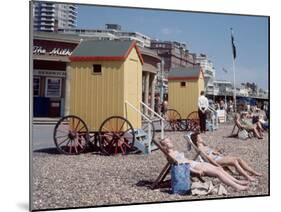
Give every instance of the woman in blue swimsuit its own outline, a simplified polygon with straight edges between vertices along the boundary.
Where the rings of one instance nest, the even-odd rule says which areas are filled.
[[[198,148],[198,149],[204,153],[210,162],[218,166],[223,166],[221,167],[227,166],[231,166],[235,167],[239,174],[243,175],[247,180],[252,181],[256,180],[255,179],[254,177],[249,175],[250,174],[256,176],[261,176],[261,173],[259,173],[253,170],[245,161],[238,157],[227,156],[223,156],[220,152],[212,149],[207,146],[202,139],[199,133],[194,133],[190,136],[192,141]]]

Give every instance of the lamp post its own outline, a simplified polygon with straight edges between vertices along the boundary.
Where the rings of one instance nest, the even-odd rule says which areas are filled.
[[[160,99],[162,103],[164,99],[164,97],[163,99],[164,93],[164,62],[163,58],[161,58],[160,69]]]

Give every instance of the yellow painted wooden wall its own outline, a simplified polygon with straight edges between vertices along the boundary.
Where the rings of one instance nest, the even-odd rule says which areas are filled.
[[[170,109],[174,109],[178,111],[180,114],[182,119],[185,119],[191,112],[199,110],[198,109],[198,98],[200,94],[201,90],[204,90],[204,80],[202,75],[200,71],[200,75],[199,80],[169,80],[168,85],[168,104]],[[186,87],[181,87],[181,82],[186,82]]]
[[[142,66],[134,48],[124,63],[124,61],[103,61],[81,62],[71,62],[70,99],[70,114],[79,116],[85,121],[90,131],[98,131],[103,121],[111,116],[119,116],[126,117],[124,101],[126,99],[136,106],[139,105],[141,98],[141,82]],[[130,121],[134,128],[140,127],[140,114],[129,112],[128,119]],[[92,74],[93,64],[102,64],[102,74]]]
[[[133,49],[125,63],[124,76],[124,82],[125,80],[124,89],[124,93],[125,99],[133,105],[140,111],[140,103],[142,96],[142,66],[139,60],[139,58],[135,49]],[[127,119],[130,121],[134,128],[141,128],[141,118],[140,114],[133,110],[131,107],[127,106],[127,108],[125,108],[125,114],[127,114]]]
[[[70,102],[70,113],[78,116],[82,118],[86,123],[90,130],[94,131],[98,130],[101,124],[107,117],[115,115],[123,116],[123,107],[122,102],[124,97],[123,94],[123,66],[122,62],[118,61],[111,62],[101,61],[96,61],[92,62],[75,62],[71,63],[72,70],[71,71]],[[93,67],[92,69],[93,64],[102,64],[102,74],[92,74]]]

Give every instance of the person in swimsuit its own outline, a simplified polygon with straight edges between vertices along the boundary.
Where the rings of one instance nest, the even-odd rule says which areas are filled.
[[[164,147],[165,151],[179,163],[189,163],[190,165],[190,171],[201,176],[216,177],[222,182],[227,185],[233,187],[235,190],[240,191],[247,190],[248,188],[248,181],[239,180],[235,178],[230,175],[220,167],[217,167],[209,163],[190,160],[184,157],[184,154],[174,150],[174,146],[169,138],[166,138],[160,142],[163,147]]]
[[[228,156],[226,156],[222,155],[220,151],[217,151],[210,148],[205,144],[201,137],[199,133],[194,133],[190,136],[192,141],[198,148],[198,149],[204,153],[209,161],[215,165],[224,167],[225,166],[231,166],[235,167],[235,168],[239,174],[243,175],[246,179],[250,181],[254,181],[255,179],[254,177],[249,175],[250,174],[256,176],[261,176],[261,173],[259,173],[253,170],[245,161],[238,157]]]

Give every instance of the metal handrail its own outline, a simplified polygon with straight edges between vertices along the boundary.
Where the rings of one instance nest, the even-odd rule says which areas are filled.
[[[150,123],[152,122],[147,116],[140,111],[134,106],[126,100],[125,103],[126,104],[128,105],[143,117]]]
[[[211,117],[211,121],[213,122],[213,125],[215,124],[215,126],[218,126],[218,118],[215,108],[214,108],[210,106],[209,105],[208,110],[215,114],[215,120],[212,118]],[[215,123],[214,122],[215,121]]]
[[[164,121],[166,120],[162,117],[147,105],[143,102],[141,101],[140,103],[146,108],[160,119],[163,121]]]
[[[155,115],[160,119],[161,129],[161,139],[165,138],[164,137],[164,123],[166,120],[157,113],[151,108],[143,102],[141,101],[140,100],[141,105],[142,105]]]
[[[134,106],[126,100],[125,99],[126,114],[127,117],[127,109],[126,105],[128,105],[143,117],[150,123],[152,123],[152,121],[144,114],[140,111]],[[151,125],[148,125],[148,139],[150,140],[152,135],[151,132]]]

